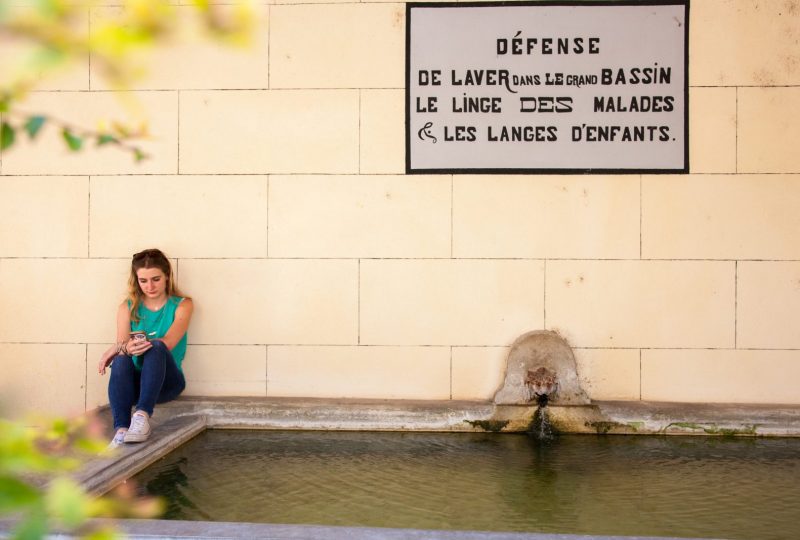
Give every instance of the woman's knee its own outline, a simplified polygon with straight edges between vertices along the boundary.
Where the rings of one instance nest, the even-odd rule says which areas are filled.
[[[115,357],[111,366],[109,381],[109,390],[117,388],[126,388],[136,379],[137,375],[136,370],[131,357],[121,355]]]
[[[127,375],[125,374],[133,373],[135,369],[132,358],[130,356],[122,355],[117,355],[113,360],[111,367],[111,378]]]
[[[176,398],[184,391],[186,386],[185,379],[182,374],[179,373],[177,377],[172,377],[168,380],[166,380],[159,396],[157,403],[163,403],[174,400]]]
[[[152,346],[142,354],[143,360],[144,358],[143,364],[152,364],[153,362],[160,363],[164,362],[169,353],[169,350],[163,342],[159,340],[155,340],[151,342]]]
[[[149,350],[145,352],[145,356],[149,354],[155,353],[161,355],[169,351],[168,347],[164,343],[163,341],[159,340],[150,341],[152,346]]]

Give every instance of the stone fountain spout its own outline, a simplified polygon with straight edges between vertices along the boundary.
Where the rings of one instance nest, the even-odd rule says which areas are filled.
[[[540,407],[546,406],[549,400],[558,390],[558,382],[557,375],[552,371],[543,366],[535,370],[528,370],[525,382],[525,386],[528,392],[528,400],[533,401],[535,400]]]
[[[529,405],[535,400],[541,405],[551,404],[560,406],[589,405],[590,401],[587,395],[580,386],[576,363],[571,347],[561,336],[551,331],[533,331],[519,337],[511,346],[507,360],[504,382],[495,394],[494,403],[498,405]]]

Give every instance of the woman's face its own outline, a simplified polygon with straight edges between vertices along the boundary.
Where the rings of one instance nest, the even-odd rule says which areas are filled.
[[[158,268],[143,268],[136,271],[137,278],[140,289],[146,298],[156,300],[166,296],[167,278],[163,271]]]

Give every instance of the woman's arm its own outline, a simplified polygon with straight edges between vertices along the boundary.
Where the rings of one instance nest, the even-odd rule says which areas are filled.
[[[167,346],[169,350],[173,349],[183,337],[187,330],[190,322],[193,311],[193,301],[189,298],[184,298],[176,309],[174,321],[165,335],[160,340]]]
[[[126,302],[122,302],[118,308],[116,319],[116,343],[109,348],[101,355],[101,359],[98,365],[98,371],[101,375],[105,373],[106,368],[112,360],[120,351],[120,346],[126,344],[129,338],[130,326],[130,313]]]

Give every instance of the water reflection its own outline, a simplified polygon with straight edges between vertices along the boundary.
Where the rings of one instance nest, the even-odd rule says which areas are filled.
[[[212,520],[212,516],[200,510],[183,492],[183,488],[189,487],[189,477],[183,472],[182,467],[188,465],[189,459],[184,456],[174,460],[163,460],[150,471],[152,478],[146,482],[140,490],[145,493],[158,493],[166,503],[166,508],[163,519],[185,519],[189,516],[198,516],[194,519]],[[188,513],[184,510],[194,511]]]

